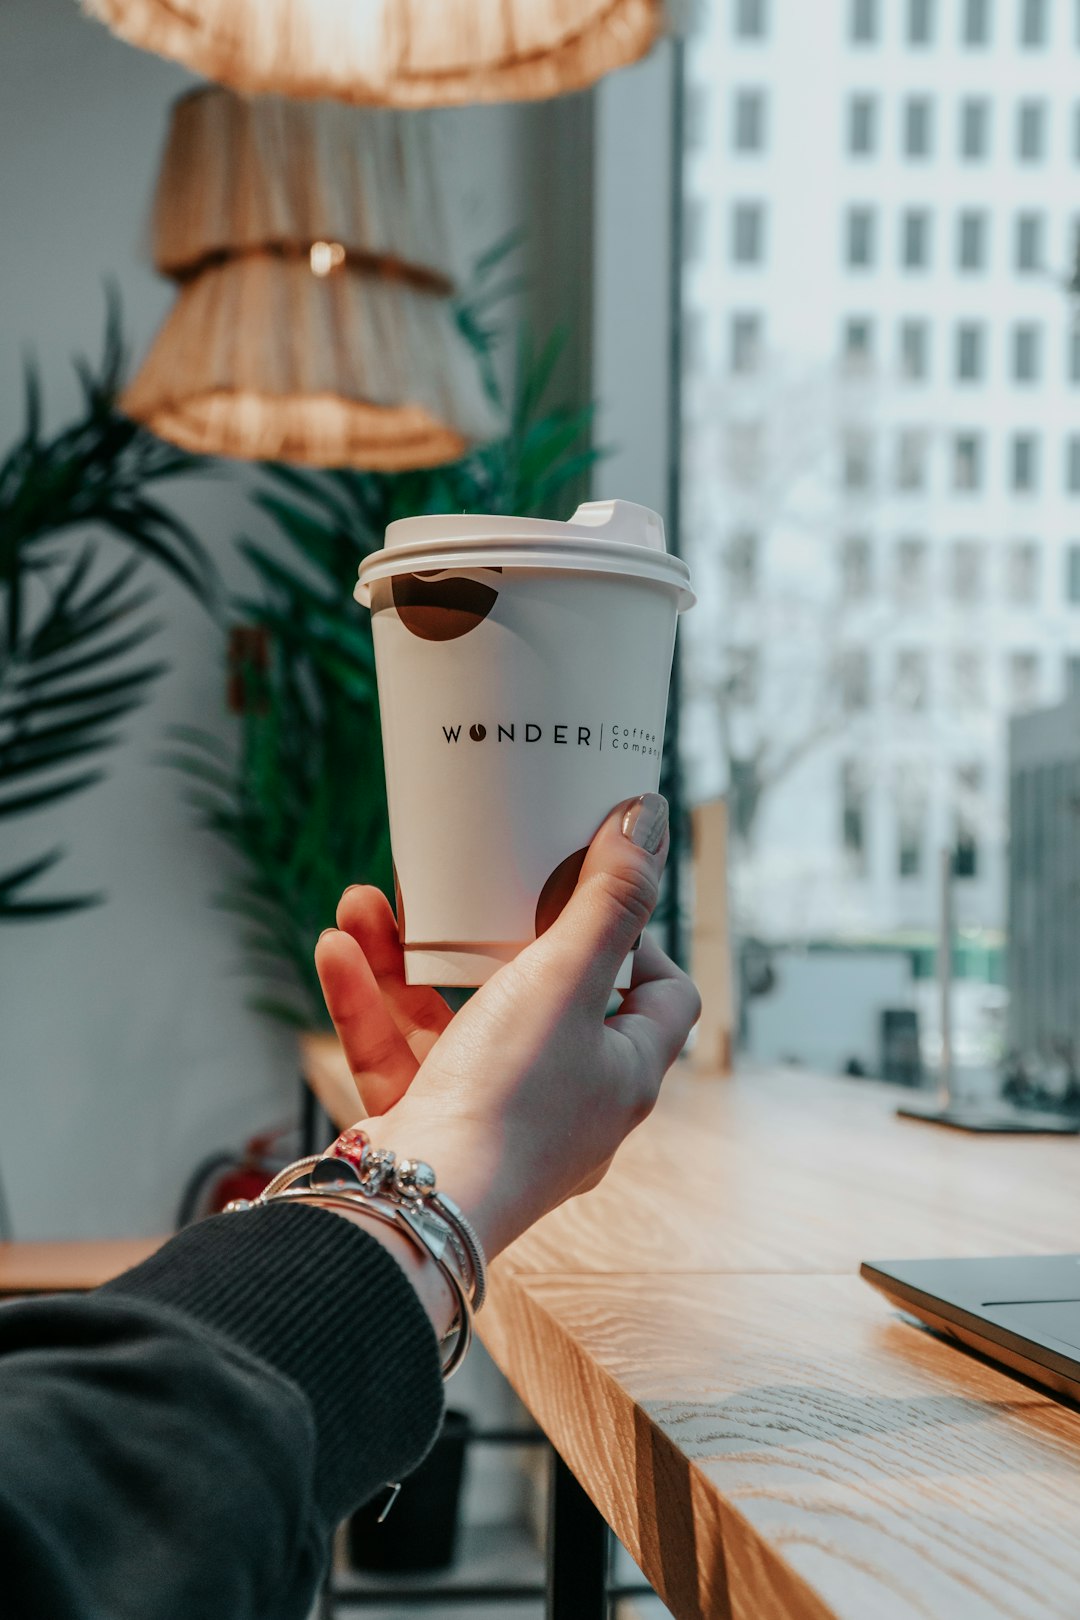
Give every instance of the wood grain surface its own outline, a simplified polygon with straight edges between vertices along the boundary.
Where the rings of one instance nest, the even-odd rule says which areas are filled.
[[[492,1299],[478,1320],[487,1348],[679,1620],[1080,1620],[1080,1413],[906,1321],[853,1273],[861,1258],[1052,1251],[1074,1246],[1080,1142],[973,1138],[895,1120],[896,1092],[871,1084],[771,1074],[713,1083],[675,1079],[660,1110],[619,1158],[605,1186],[543,1222],[494,1266]]]
[[[0,1295],[20,1295],[58,1291],[84,1291],[98,1286],[145,1259],[167,1240],[164,1236],[150,1238],[85,1241],[25,1242],[0,1242]]]

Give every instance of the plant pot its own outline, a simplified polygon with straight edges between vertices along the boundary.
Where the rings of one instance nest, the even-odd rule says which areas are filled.
[[[427,1572],[445,1569],[454,1562],[459,1524],[459,1507],[471,1421],[466,1413],[448,1408],[439,1438],[423,1463],[402,1482],[402,1488],[385,1522],[376,1523],[385,1499],[381,1496],[355,1513],[348,1522],[347,1537],[350,1563],[354,1569],[384,1573]]]

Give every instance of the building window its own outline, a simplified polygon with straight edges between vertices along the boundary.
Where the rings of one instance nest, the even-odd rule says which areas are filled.
[[[967,161],[980,161],[987,157],[989,149],[990,123],[990,102],[982,97],[965,99],[960,105],[960,156]]]
[[[1022,162],[1039,162],[1045,157],[1046,121],[1046,107],[1042,101],[1027,100],[1020,103],[1017,110],[1017,123],[1016,136],[1018,160]]]
[[[952,480],[954,490],[961,492],[971,492],[980,488],[982,480],[982,439],[978,434],[964,433],[954,436],[952,450],[953,475]]]
[[[765,146],[765,93],[758,89],[740,89],[734,94],[732,141],[734,150],[743,153],[758,153],[763,151]]]
[[[1012,336],[1012,365],[1014,381],[1031,384],[1039,380],[1041,369],[1041,329],[1037,324],[1024,322],[1014,325]]]
[[[849,430],[844,434],[843,447],[843,482],[846,489],[852,491],[864,491],[870,489],[872,482],[872,442],[869,434],[860,430]]]
[[[853,44],[871,44],[877,42],[879,30],[878,0],[850,0],[850,39]]]
[[[1022,272],[1038,272],[1042,270],[1044,257],[1043,244],[1044,220],[1042,214],[1025,212],[1017,215],[1015,225],[1015,268]]]
[[[760,487],[765,469],[765,439],[763,425],[756,420],[728,423],[726,438],[727,466],[729,477],[735,486],[746,489]]]
[[[855,317],[845,320],[842,338],[843,365],[846,372],[857,375],[865,374],[871,367],[873,344],[873,324],[870,319],[863,317]]]
[[[932,41],[934,18],[934,0],[908,0],[907,29],[907,40],[910,45],[920,46],[929,45]]]
[[[1007,554],[1006,592],[1008,603],[1013,606],[1031,607],[1037,605],[1040,592],[1040,552],[1037,544],[1030,541],[1015,541],[1010,544]]]
[[[1073,131],[1072,154],[1074,162],[1080,162],[1080,102],[1074,104],[1073,113]],[[1080,11],[1078,11],[1078,21],[1080,21]]]
[[[853,872],[860,875],[865,873],[868,841],[867,836],[867,794],[862,770],[857,762],[850,761],[843,764],[840,775],[841,819],[841,846]]]
[[[850,602],[864,601],[872,595],[872,549],[869,537],[861,535],[848,535],[842,540],[840,550],[840,587],[843,600]]]
[[[854,156],[865,156],[873,153],[877,145],[877,100],[873,95],[859,94],[851,97],[848,104],[848,152]]]
[[[1065,555],[1066,569],[1065,592],[1067,601],[1072,605],[1080,605],[1080,543],[1074,542],[1067,547]]]
[[[838,669],[841,705],[845,713],[860,713],[869,709],[871,700],[871,682],[870,659],[867,649],[858,647],[850,647],[843,650],[840,656]]]
[[[955,374],[958,382],[973,382],[982,380],[984,373],[985,331],[983,324],[978,322],[962,322],[956,328]]]
[[[734,532],[728,541],[723,560],[730,596],[735,601],[744,602],[754,600],[758,591],[760,564],[760,540],[758,534],[750,529]]]
[[[762,350],[762,318],[758,313],[739,312],[732,315],[730,326],[730,368],[733,373],[746,374],[757,371],[760,367]]]
[[[1069,494],[1080,493],[1080,436],[1074,434],[1069,436],[1066,446],[1066,486]]]
[[[732,705],[742,708],[752,707],[758,700],[760,677],[760,663],[759,648],[755,646],[730,647],[727,680],[727,696]]]
[[[977,271],[985,268],[986,256],[987,220],[985,212],[978,210],[965,210],[959,214],[957,230],[957,266],[964,271]]]
[[[932,101],[927,95],[909,97],[904,104],[903,115],[903,149],[906,156],[916,158],[930,157],[932,144]]]
[[[1080,383],[1080,328],[1073,327],[1070,331],[1068,339],[1068,351],[1067,366],[1069,381],[1073,384]]]
[[[926,209],[908,209],[902,214],[901,253],[903,267],[909,269],[923,269],[928,266],[930,251],[930,216]]]
[[[923,490],[926,485],[927,461],[927,435],[922,429],[904,429],[899,433],[896,445],[896,486],[898,490],[908,492]]]
[[[990,0],[963,0],[962,35],[963,43],[968,46],[984,46],[989,43],[990,31]]]
[[[1027,48],[1036,48],[1044,46],[1047,42],[1047,11],[1046,0],[1021,0],[1020,17],[1020,44]]]
[[[1035,434],[1019,433],[1012,436],[1010,450],[1010,482],[1013,491],[1017,493],[1031,493],[1036,489],[1038,482],[1038,440]]]
[[[925,788],[912,771],[905,769],[897,774],[895,801],[897,805],[897,873],[900,878],[915,878],[921,875],[924,862],[924,846],[926,811]]]
[[[1065,657],[1065,695],[1074,702],[1080,695],[1080,655],[1070,654]]]
[[[706,228],[706,204],[704,199],[697,195],[686,198],[683,215],[683,238],[682,249],[684,263],[689,264],[699,261],[704,256]]]
[[[970,711],[983,707],[985,700],[985,665],[982,653],[976,649],[961,648],[954,650],[952,657],[952,690],[953,706],[960,711]]]
[[[958,605],[972,605],[982,599],[984,588],[984,554],[982,545],[976,540],[956,540],[951,547],[950,592],[953,599]]]
[[[764,207],[760,202],[739,202],[732,206],[732,258],[735,263],[747,265],[762,263],[764,258]]]
[[[767,29],[766,0],[736,0],[734,11],[734,29],[736,37],[745,40],[760,40],[765,38]]]
[[[685,98],[684,123],[684,144],[687,151],[699,150],[705,145],[708,123],[708,114],[711,97],[710,89],[705,83],[687,83]]]
[[[922,712],[926,708],[928,692],[928,660],[925,651],[918,649],[903,649],[898,652],[896,660],[894,696],[898,707],[909,712]]]
[[[924,601],[928,593],[928,546],[924,540],[914,537],[905,537],[897,543],[895,558],[896,565],[895,594],[899,602],[910,605]]]
[[[875,215],[873,209],[865,206],[856,206],[848,209],[846,220],[846,259],[850,268],[867,268],[873,264],[875,251]]]
[[[900,324],[900,367],[902,375],[907,381],[924,381],[929,373],[929,335],[927,323],[922,320],[908,319]]]
[[[1039,700],[1040,668],[1038,655],[1030,650],[1010,653],[1008,665],[1009,705],[1013,712],[1028,710],[1036,706]]]
[[[979,876],[979,849],[978,834],[981,808],[982,771],[979,765],[970,765],[957,770],[955,791],[955,839],[952,864],[954,878],[970,880]]]

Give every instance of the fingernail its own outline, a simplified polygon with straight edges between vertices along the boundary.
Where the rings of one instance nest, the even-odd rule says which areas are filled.
[[[627,810],[622,821],[622,832],[638,847],[650,854],[656,854],[660,847],[668,824],[668,803],[660,794],[648,793],[640,796]]]
[[[331,934],[335,933],[339,930],[333,927],[327,927],[320,932],[319,941]]]

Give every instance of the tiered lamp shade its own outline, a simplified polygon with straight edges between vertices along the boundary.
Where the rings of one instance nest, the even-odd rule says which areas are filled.
[[[645,56],[663,27],[663,0],[82,0],[86,8],[129,42],[179,61],[212,79],[246,93],[273,92],[296,97],[328,97],[359,103],[407,108],[547,98],[591,85],[608,72]]]
[[[481,383],[476,357],[457,327],[427,117],[270,98],[248,100],[215,86],[183,97],[174,108],[155,204],[152,247],[157,268],[177,283],[177,300],[122,402],[125,411],[160,435],[196,453],[395,471],[450,461],[499,428]]]

